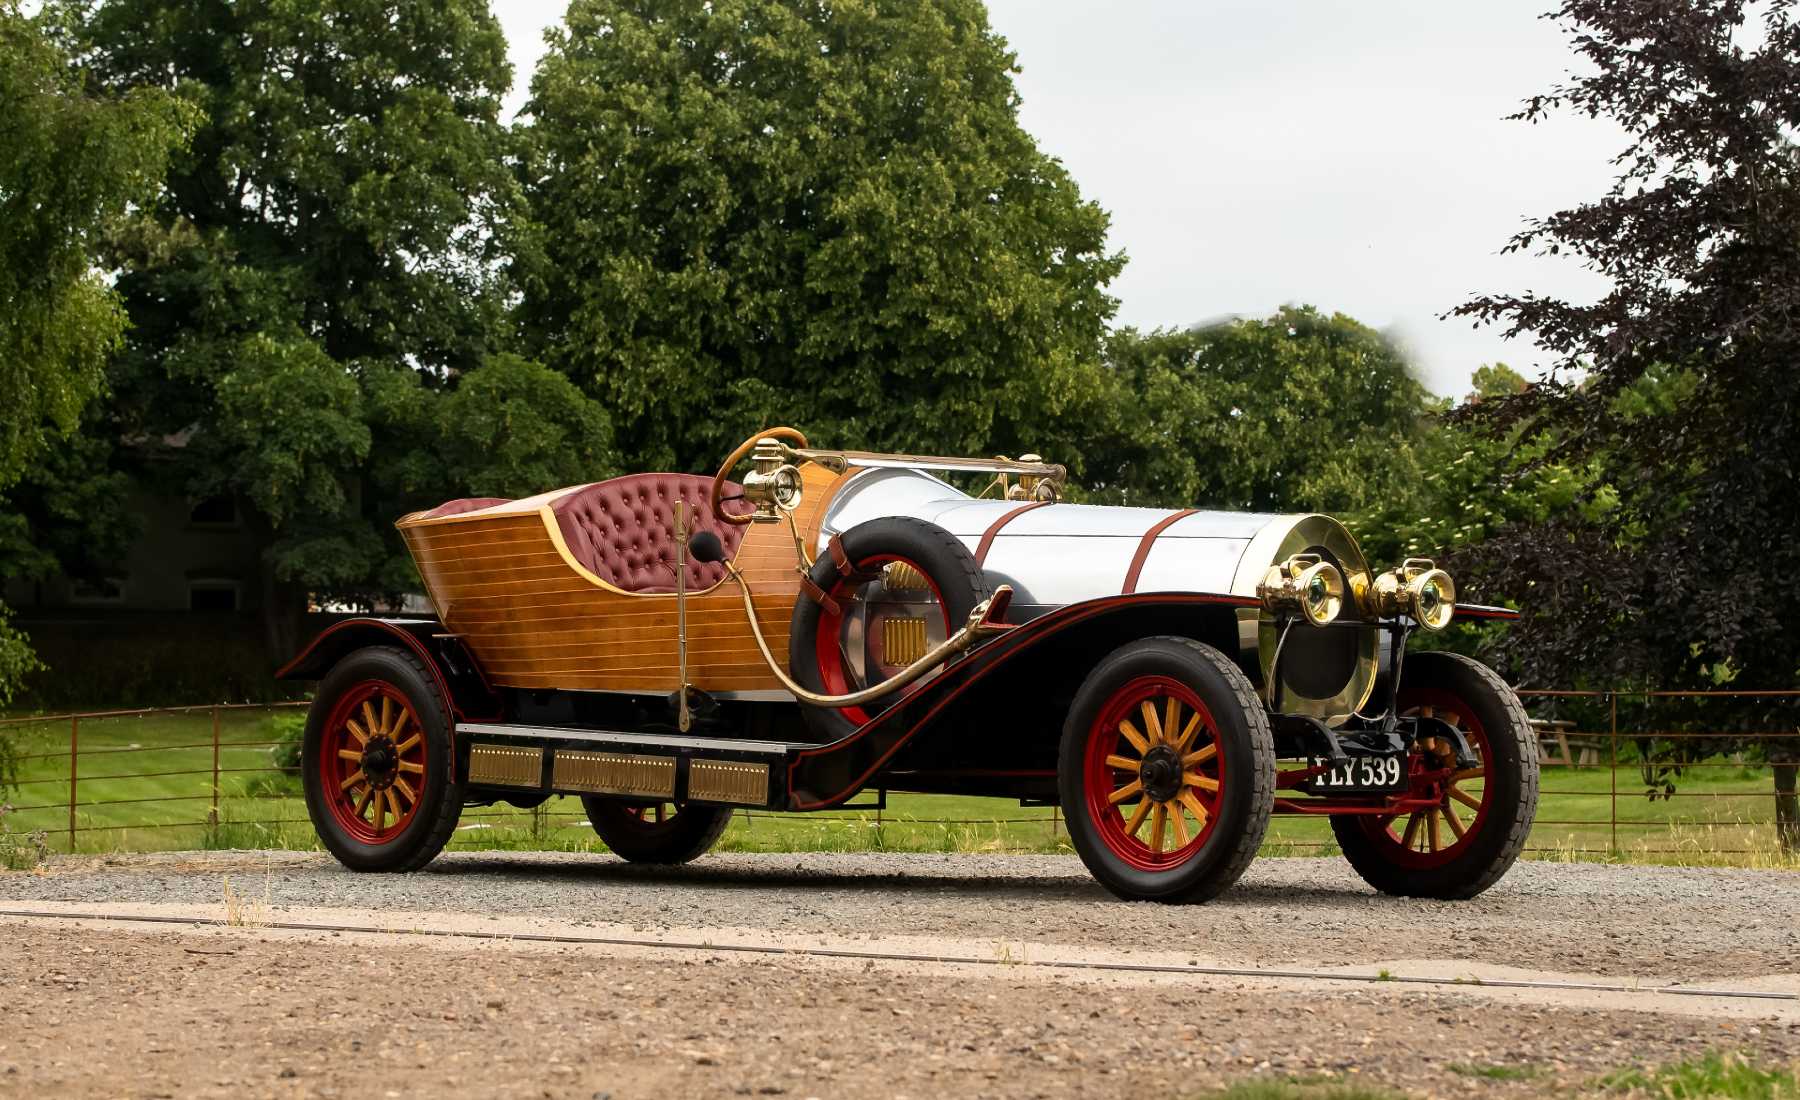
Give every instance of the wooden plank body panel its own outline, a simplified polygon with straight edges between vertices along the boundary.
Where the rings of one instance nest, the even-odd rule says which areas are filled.
[[[676,595],[624,592],[580,566],[567,548],[551,507],[558,498],[586,487],[577,486],[478,512],[437,518],[403,517],[397,525],[416,563],[429,596],[446,630],[460,636],[493,684],[506,687],[673,692],[678,685]],[[711,692],[780,689],[781,685],[764,664],[743,611],[737,586],[728,579],[688,596],[689,679],[696,687]],[[765,638],[778,659],[785,659],[792,610],[801,590],[792,534],[786,523],[749,525],[733,561],[750,585]],[[815,545],[825,506],[844,478],[811,464],[801,468],[805,499],[793,516],[809,546]]]

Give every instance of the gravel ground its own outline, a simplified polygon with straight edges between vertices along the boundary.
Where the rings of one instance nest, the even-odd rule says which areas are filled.
[[[1268,859],[1255,862],[1237,888],[1205,907],[1115,902],[1072,857],[875,854],[714,855],[677,870],[632,867],[605,855],[490,853],[446,855],[421,873],[405,876],[353,875],[318,853],[239,853],[60,861],[50,875],[0,875],[0,900],[218,903],[223,875],[231,874],[240,893],[267,894],[272,904],[394,911],[517,914],[571,921],[621,922],[642,929],[723,927],[872,936],[935,936],[1188,953],[1254,964],[1349,964],[1400,958],[1462,960],[1612,976],[1693,980],[1800,973],[1800,876],[1781,872],[1522,862],[1480,899],[1450,905],[1390,898],[1373,893],[1340,860]]]
[[[677,960],[616,959],[591,949],[536,949],[505,944],[444,948],[345,937],[299,940],[248,930],[201,933],[94,931],[13,923],[0,959],[0,989],[9,1013],[0,1040],[0,1095],[178,1097],[541,1097],[585,1100],[746,1095],[788,1097],[1202,1097],[1235,1078],[1259,1077],[1350,1080],[1398,1086],[1411,1096],[1571,1096],[1606,1071],[1730,1050],[1778,1065],[1800,1056],[1800,1032],[1784,1026],[1631,1013],[1500,1006],[1453,993],[1408,994],[1384,985],[1353,992],[1255,993],[1226,981],[1188,982],[1177,988],[995,970],[956,976],[834,971],[796,961],[687,956]]]
[[[248,904],[249,927],[106,925],[0,917],[1,1096],[538,1097],[590,1100],[677,1096],[899,1097],[974,1096],[1203,1097],[1231,1079],[1262,1076],[1376,1082],[1415,1096],[1584,1096],[1603,1072],[1733,1050],[1773,1064],[1800,1064],[1800,1011],[1789,1002],[1419,986],[1063,970],[1047,966],[931,964],[422,936],[416,928],[595,931],[805,947],[856,942],[887,951],[936,944],[955,955],[1008,943],[1031,956],[1109,959],[1136,952],[1257,966],[1439,960],[1796,990],[1800,879],[1793,874],[1525,863],[1476,902],[1426,905],[1376,896],[1334,860],[1261,860],[1237,890],[1203,908],[1113,902],[1071,860],[1058,858],[835,854],[714,856],[677,871],[631,868],[603,855],[455,854],[412,876],[351,875],[323,856],[301,853],[193,853],[58,861],[43,874],[0,874],[0,907],[224,915],[225,879]],[[264,925],[269,920],[382,924],[404,930],[386,934],[299,932]]]

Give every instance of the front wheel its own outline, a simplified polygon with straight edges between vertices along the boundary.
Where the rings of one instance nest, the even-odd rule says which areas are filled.
[[[389,647],[370,647],[353,652],[335,665],[321,682],[307,719],[302,752],[303,783],[308,813],[324,846],[346,867],[360,871],[411,871],[423,866],[440,852],[457,825],[462,805],[461,788],[454,778],[450,714],[427,672],[414,655]]]
[[[612,798],[584,795],[581,801],[594,831],[610,850],[627,861],[657,864],[684,864],[706,853],[717,841],[729,823],[731,808],[687,804],[630,802]]]
[[[1406,656],[1397,704],[1402,714],[1437,718],[1458,730],[1478,760],[1473,767],[1457,768],[1453,747],[1442,737],[1426,737],[1414,744],[1408,756],[1409,797],[1426,808],[1398,815],[1333,815],[1332,828],[1346,859],[1367,883],[1386,894],[1423,898],[1466,899],[1485,891],[1511,867],[1522,849],[1534,818],[1539,792],[1539,769],[1535,735],[1515,692],[1489,668],[1464,656],[1445,652],[1427,652]]]
[[[1058,768],[1059,791],[1074,848],[1097,880],[1121,899],[1201,903],[1234,884],[1254,857],[1267,830],[1273,803],[1275,760],[1267,717],[1244,673],[1218,650],[1186,638],[1158,637],[1131,643],[1113,652],[1089,674],[1076,695],[1062,734]]]

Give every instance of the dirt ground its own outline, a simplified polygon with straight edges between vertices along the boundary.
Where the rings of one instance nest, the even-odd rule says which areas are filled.
[[[248,923],[232,928],[0,916],[0,1096],[605,1097],[1199,1096],[1244,1076],[1381,1082],[1416,1096],[1532,1096],[1584,1087],[1605,1071],[1695,1057],[1712,1049],[1745,1052],[1776,1064],[1800,1060],[1800,1005],[1790,1001],[1063,970],[1032,963],[1057,957],[1108,961],[1129,957],[1087,935],[996,943],[947,933],[935,939],[840,928],[840,936],[792,931],[782,915],[837,903],[779,876],[758,885],[734,864],[728,888],[739,896],[731,925],[643,920],[640,913],[574,920],[550,907],[500,917],[457,877],[434,906],[345,908],[333,892],[264,902],[238,865],[223,857],[66,867],[47,875],[0,875],[0,909],[209,916]],[[715,936],[719,950],[471,940],[414,930]],[[937,943],[945,954],[1007,953],[996,965],[847,960],[796,954],[758,955],[722,949],[729,943],[915,952]],[[1284,924],[1280,900],[1183,911],[1179,919],[1228,927]],[[356,877],[312,862],[302,868],[323,883],[373,895],[433,877]],[[1441,946],[1444,926],[1481,936],[1480,910],[1439,907],[1414,928]],[[1731,988],[1798,989],[1793,965],[1751,976],[1738,957]],[[638,885],[645,902],[705,888],[705,871]],[[282,930],[277,924],[358,920],[392,930],[374,934]],[[856,908],[901,905],[920,884],[889,880]],[[1159,908],[1093,900],[1122,929]],[[993,899],[977,890],[930,898],[932,904],[990,911]],[[1447,957],[1394,964],[1403,976],[1475,964]],[[234,907],[221,898],[221,868],[238,866]],[[806,857],[854,878],[852,857]],[[535,859],[513,864],[528,886],[543,877]],[[771,919],[746,922],[745,906],[761,905]]]

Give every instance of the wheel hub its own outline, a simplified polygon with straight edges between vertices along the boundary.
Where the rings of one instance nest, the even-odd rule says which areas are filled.
[[[398,768],[399,756],[392,741],[384,737],[372,738],[364,751],[361,763],[362,772],[374,786],[380,789],[390,785]]]
[[[1166,745],[1157,745],[1146,754],[1140,767],[1140,778],[1146,795],[1155,801],[1164,802],[1170,801],[1180,794],[1183,781],[1183,766],[1180,758],[1173,749]]]

